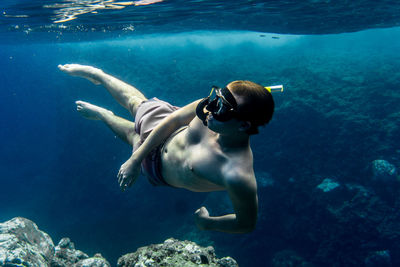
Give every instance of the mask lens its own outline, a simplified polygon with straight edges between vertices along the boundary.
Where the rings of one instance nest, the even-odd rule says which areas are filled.
[[[220,88],[213,86],[212,90],[209,96],[210,97],[210,101],[208,105],[206,107],[207,110],[211,112],[214,118],[219,121],[224,122],[229,120],[233,118],[235,113],[233,110],[232,105],[227,101],[222,93]],[[215,91],[215,95],[213,94]]]
[[[224,122],[225,121],[232,119],[233,115],[233,113],[230,109],[230,108],[225,105],[223,100],[217,96],[217,100],[215,102],[215,106],[214,111],[212,111],[213,116],[216,120]]]

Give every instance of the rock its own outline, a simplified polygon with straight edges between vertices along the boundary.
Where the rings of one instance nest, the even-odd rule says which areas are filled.
[[[73,266],[75,267],[111,267],[111,266],[107,260],[100,255],[102,254],[95,254],[94,257],[88,258],[80,261]]]
[[[58,244],[55,248],[55,255],[52,261],[51,266],[54,267],[64,267],[71,266],[76,263],[82,260],[89,258],[89,256],[81,251],[80,250],[76,250],[73,242],[71,242],[69,238],[62,238]]]
[[[54,253],[54,245],[52,240],[49,235],[39,230],[36,224],[25,218],[18,217],[3,223],[0,223],[0,266],[26,266],[49,267],[48,263],[52,260]]]
[[[371,186],[379,197],[391,205],[395,204],[400,188],[400,180],[399,173],[395,166],[387,161],[379,159],[372,162],[372,177]]]
[[[75,249],[74,245],[69,238],[63,238],[55,248],[53,242],[47,233],[40,231],[35,223],[25,218],[18,217],[0,224],[0,266],[17,267],[17,266],[54,267],[110,267],[110,265],[99,253],[90,259],[87,254]]]
[[[377,267],[375,266],[384,267],[388,267],[392,266],[390,253],[388,250],[385,250],[381,251],[377,251],[370,253],[366,259],[365,260],[365,266],[368,267]]]
[[[221,259],[216,258],[213,246],[209,246],[205,248],[199,246],[195,243],[190,241],[181,241],[171,238],[165,241],[161,244],[157,244],[139,248],[136,252],[127,254],[119,258],[117,266],[122,267],[162,266],[169,267],[182,266],[188,267],[193,266],[193,267],[201,265],[203,266],[234,267],[238,266],[235,260],[230,257],[221,258]]]
[[[323,191],[323,192],[327,192],[331,191],[340,186],[340,184],[329,178],[327,178],[323,180],[322,183],[317,186],[317,188]]]
[[[385,160],[380,160],[379,158],[378,160],[374,160],[372,163],[372,172],[373,174],[372,179],[377,182],[388,183],[394,182],[398,180],[398,173],[396,167],[392,164]]]
[[[14,267],[23,266],[28,267],[32,266],[37,267],[111,267],[110,263],[98,253],[91,257],[79,250],[75,249],[74,243],[68,238],[62,238],[56,247],[48,234],[39,230],[35,223],[25,218],[18,217],[0,224],[0,266]],[[180,241],[172,238],[167,240],[162,244],[152,245],[140,248],[135,253],[131,253],[123,256],[118,260],[118,266],[133,266],[137,267],[144,266],[203,266],[236,267],[238,266],[235,260],[229,257],[218,259],[212,246],[204,248],[197,245],[196,243],[188,241]]]
[[[83,252],[75,249],[74,243],[68,238],[62,238],[59,243],[55,248],[55,254],[51,263],[51,267],[68,267],[72,266],[77,267],[111,267],[107,260],[102,257],[101,254],[97,254],[93,257],[89,258],[89,256]]]

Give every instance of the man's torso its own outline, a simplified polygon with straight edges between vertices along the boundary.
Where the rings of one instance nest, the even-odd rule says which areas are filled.
[[[192,191],[203,192],[216,191],[225,189],[225,182],[223,172],[224,167],[232,165],[232,161],[236,161],[235,167],[248,169],[247,171],[252,172],[252,157],[250,148],[228,154],[222,151],[216,140],[216,134],[203,125],[199,119],[195,118],[188,127],[169,138],[166,142],[161,152],[162,168],[162,174],[165,181],[170,185],[175,187],[184,188]]]

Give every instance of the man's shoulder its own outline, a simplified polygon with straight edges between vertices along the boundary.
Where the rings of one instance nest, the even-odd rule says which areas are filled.
[[[191,130],[196,131],[204,131],[208,129],[207,126],[205,126],[201,120],[196,116],[190,121],[189,125],[191,129]]]
[[[208,128],[205,126],[203,124],[200,119],[199,119],[196,117],[194,117],[185,130],[186,130],[188,135],[187,138],[191,140],[195,140],[197,144],[205,135],[207,135]]]
[[[252,162],[244,162],[236,159],[234,160],[228,160],[224,165],[221,170],[222,175],[226,185],[229,186],[242,186],[251,187],[255,186],[256,182],[255,177],[254,170],[252,166]]]
[[[233,170],[236,172],[241,172],[243,171],[247,173],[253,172],[253,154],[251,149],[250,146],[245,146],[247,147],[243,147],[235,149],[226,153],[227,162],[225,163],[228,165],[229,169]]]

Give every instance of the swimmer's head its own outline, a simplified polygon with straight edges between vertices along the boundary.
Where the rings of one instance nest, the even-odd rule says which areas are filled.
[[[247,132],[249,135],[258,133],[258,127],[265,125],[271,120],[274,110],[274,102],[271,93],[264,87],[256,83],[249,81],[235,81],[228,84],[227,87],[232,93],[236,100],[237,104],[236,111],[237,109],[237,114],[236,118],[245,121],[249,121],[251,125]]]
[[[196,116],[202,120],[204,125],[208,125],[207,118],[210,113],[214,119],[220,122],[225,122],[234,119],[249,122],[246,132],[249,135],[258,133],[258,127],[266,124],[271,120],[274,109],[274,104],[270,89],[272,87],[264,87],[258,84],[248,81],[233,81],[224,88],[213,86],[209,96],[203,99],[198,105],[196,109]]]

